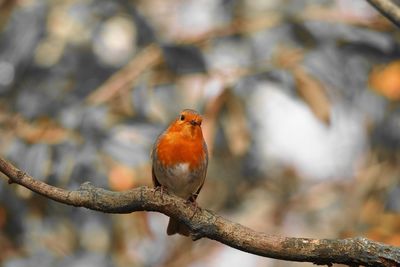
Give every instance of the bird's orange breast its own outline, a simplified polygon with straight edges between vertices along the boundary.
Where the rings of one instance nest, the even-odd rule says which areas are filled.
[[[194,169],[200,166],[206,157],[204,149],[203,139],[202,135],[191,138],[184,138],[178,133],[168,133],[162,136],[158,143],[156,152],[158,160],[165,166],[172,166],[181,163],[189,163],[189,169]]]

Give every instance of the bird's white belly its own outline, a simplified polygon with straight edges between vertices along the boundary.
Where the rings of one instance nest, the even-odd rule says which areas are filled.
[[[192,194],[196,192],[201,185],[202,181],[201,177],[194,177],[189,167],[189,163],[179,163],[174,166],[169,168],[162,174],[156,174],[157,177],[160,184],[164,186],[170,191],[176,195],[183,198],[188,199]]]

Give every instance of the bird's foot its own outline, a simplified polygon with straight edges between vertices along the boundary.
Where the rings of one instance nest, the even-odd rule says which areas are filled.
[[[162,200],[163,200],[164,193],[168,191],[167,190],[165,186],[161,185],[157,186],[154,189],[153,196],[155,196],[156,192],[159,191],[160,191],[160,195]]]
[[[199,207],[197,202],[196,201],[196,195],[193,194],[187,201],[186,199],[186,204],[191,205],[192,209],[193,209],[193,213],[191,217],[189,218],[192,219],[194,217],[198,209],[199,211],[200,207]]]

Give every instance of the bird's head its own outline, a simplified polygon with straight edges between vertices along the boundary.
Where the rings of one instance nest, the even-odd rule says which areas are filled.
[[[186,136],[195,137],[195,138],[200,137],[202,138],[202,133],[201,129],[202,117],[200,114],[193,110],[189,109],[185,109],[181,111],[179,115],[176,119],[172,124],[169,130],[172,131],[176,131],[181,133]]]

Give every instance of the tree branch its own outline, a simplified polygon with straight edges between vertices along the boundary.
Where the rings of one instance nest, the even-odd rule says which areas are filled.
[[[376,8],[379,12],[393,23],[398,27],[400,27],[400,7],[394,3],[390,0],[367,0],[370,4]]]
[[[395,247],[372,241],[365,238],[331,239],[319,239],[284,237],[257,232],[239,224],[232,222],[205,209],[199,209],[194,216],[192,206],[186,204],[184,200],[175,196],[167,194],[160,195],[153,189],[144,186],[123,192],[115,192],[95,187],[89,183],[83,183],[78,190],[72,191],[61,189],[36,180],[29,175],[18,169],[4,159],[0,158],[0,171],[8,177],[10,183],[17,183],[43,196],[64,204],[86,208],[107,213],[129,213],[137,211],[156,211],[183,221],[192,231],[192,239],[195,240],[206,237],[243,251],[261,256],[290,261],[311,262],[316,264],[327,265],[338,263],[354,266],[362,265],[367,266],[400,266],[400,248]]]

